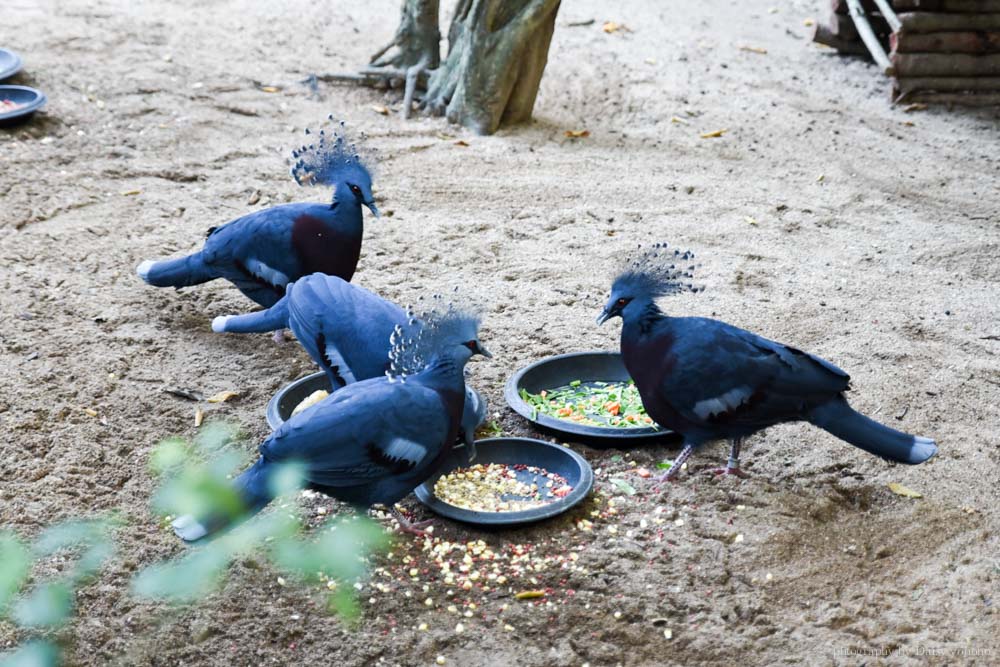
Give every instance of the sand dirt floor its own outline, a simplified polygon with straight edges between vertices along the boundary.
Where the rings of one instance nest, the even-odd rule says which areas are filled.
[[[300,80],[360,66],[394,32],[399,2],[336,2],[7,0],[0,11],[0,43],[23,54],[27,69],[14,81],[46,90],[48,110],[26,126],[0,130],[0,520],[26,537],[61,519],[119,509],[130,519],[117,533],[121,555],[78,595],[76,620],[59,634],[72,665],[426,665],[555,666],[722,664],[1000,664],[1000,122],[996,111],[892,109],[877,69],[810,44],[805,19],[826,20],[828,2],[564,1],[532,124],[480,138],[436,119],[379,115],[372,106],[401,107],[399,92],[320,84],[318,98]],[[287,174],[289,151],[330,113],[367,133],[379,156],[375,187],[383,219],[369,219],[356,282],[400,303],[458,284],[485,308],[482,337],[496,357],[470,363],[470,381],[486,394],[504,434],[534,434],[502,401],[503,382],[515,369],[546,355],[585,349],[616,349],[619,325],[594,326],[620,252],[638,242],[662,240],[697,252],[704,293],[668,299],[669,313],[713,316],[821,355],[852,373],[854,406],[894,426],[938,439],[941,455],[919,467],[892,466],[805,425],[780,426],[752,439],[744,456],[752,478],[741,483],[704,474],[725,457],[722,443],[700,451],[679,483],[661,487],[634,472],[677,454],[672,446],[606,452],[577,445],[598,472],[594,496],[570,515],[524,530],[486,533],[439,520],[436,536],[454,542],[482,540],[511,563],[519,545],[530,545],[535,566],[485,594],[444,584],[420,541],[400,536],[381,574],[363,587],[361,623],[353,629],[323,611],[320,591],[279,585],[276,572],[251,558],[237,563],[223,587],[200,606],[169,613],[130,594],[128,580],[142,566],[187,550],[147,507],[155,484],[148,453],[163,436],[194,436],[194,403],[162,393],[165,387],[240,391],[237,401],[206,407],[211,416],[239,424],[248,460],[267,433],[263,407],[276,389],[314,369],[297,345],[275,346],[267,336],[215,336],[208,325],[214,315],[250,311],[252,304],[223,282],[178,292],[147,287],[133,273],[139,260],[191,252],[209,227],[278,202],[327,199],[328,191],[299,189]],[[542,601],[513,601],[510,590],[552,588]],[[0,622],[0,648],[26,638],[14,626]],[[345,510],[326,498],[310,498],[306,512]],[[922,500],[893,495],[890,481],[920,491]],[[607,19],[629,28],[609,35],[600,28]],[[427,513],[411,496],[403,505],[422,518]],[[609,480],[624,479],[638,490],[633,496]],[[582,129],[591,136],[572,140],[563,132]]]

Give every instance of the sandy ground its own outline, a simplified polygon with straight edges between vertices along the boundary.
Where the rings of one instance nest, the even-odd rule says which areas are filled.
[[[372,105],[400,106],[397,93],[321,85],[319,100],[298,82],[310,73],[351,70],[392,35],[399,3],[259,3],[246,0],[159,3],[11,0],[4,4],[0,41],[26,57],[21,82],[48,92],[48,111],[27,126],[0,130],[0,434],[0,523],[29,537],[56,520],[119,508],[131,521],[118,533],[122,555],[78,597],[78,618],[59,635],[73,665],[433,664],[439,654],[451,665],[870,664],[997,664],[1000,660],[998,504],[1000,399],[1000,142],[996,112],[890,109],[884,81],[869,64],[840,58],[808,43],[804,18],[826,19],[826,2],[760,2],[564,2],[533,124],[480,139],[435,119],[402,120],[373,112]],[[497,358],[471,363],[471,379],[490,399],[506,434],[532,433],[502,402],[502,381],[523,364],[552,353],[617,346],[617,325],[593,326],[619,252],[638,241],[663,240],[697,251],[706,292],[668,300],[669,312],[715,316],[825,356],[853,374],[853,404],[894,426],[939,439],[941,455],[916,469],[890,466],[805,425],[776,428],[754,439],[746,453],[750,481],[716,480],[703,472],[723,457],[722,445],[701,451],[682,482],[661,489],[631,472],[677,453],[667,446],[616,453],[579,447],[599,471],[595,497],[568,517],[522,531],[483,533],[439,521],[437,533],[451,540],[483,540],[497,550],[530,543],[547,563],[572,551],[578,560],[511,583],[514,589],[552,587],[549,603],[515,603],[506,592],[483,596],[470,619],[467,597],[422,574],[414,583],[400,560],[426,565],[421,544],[402,538],[384,563],[388,593],[365,588],[361,623],[353,630],[321,611],[317,592],[278,586],[275,572],[251,560],[236,564],[225,586],[204,605],[169,615],[129,594],[127,579],[145,564],[186,550],[146,508],[154,483],[146,463],[160,437],[194,434],[193,404],[160,392],[166,385],[241,392],[240,400],[207,409],[242,426],[248,458],[267,431],[262,408],[276,389],[313,369],[296,345],[276,347],[264,336],[217,336],[208,327],[212,316],[249,310],[249,301],[222,283],[179,292],[144,287],[132,272],[140,259],[190,252],[208,227],[270,204],[329,196],[295,187],[285,163],[302,130],[331,113],[366,131],[380,154],[375,190],[389,217],[369,222],[357,282],[401,302],[456,283],[486,307],[483,337]],[[895,480],[925,494],[920,500],[897,497],[885,485]],[[25,638],[0,622],[0,647]],[[629,479],[640,492],[628,497],[608,480]],[[623,22],[631,31],[605,35],[604,20]],[[589,129],[589,139],[567,140],[566,129]],[[723,138],[701,139],[699,133],[725,128]],[[850,651],[897,651],[873,659]],[[313,499],[306,504],[338,510],[333,501]]]

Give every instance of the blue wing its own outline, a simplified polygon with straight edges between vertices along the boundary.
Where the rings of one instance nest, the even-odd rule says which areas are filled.
[[[336,392],[322,402],[285,422],[260,448],[262,456],[270,462],[297,462],[304,465],[306,479],[311,483],[332,488],[369,484],[391,477],[418,477],[446,446],[450,423],[444,404],[436,392],[417,383],[388,382],[384,377],[355,383]]]
[[[849,376],[833,364],[797,349],[782,345],[716,320],[701,318],[682,318],[669,323],[674,340],[670,353],[675,365],[658,386],[658,399],[665,401],[680,415],[694,424],[712,424],[756,428],[787,420],[801,419],[809,406],[837,395],[848,388]]]
[[[292,226],[296,218],[302,215],[322,215],[328,212],[329,206],[313,203],[296,203],[269,208],[241,217],[213,230],[209,235],[202,253],[204,263],[235,284],[252,298],[257,298],[249,293],[257,289],[276,293],[275,301],[284,294],[285,286],[301,274],[303,269],[292,243]]]

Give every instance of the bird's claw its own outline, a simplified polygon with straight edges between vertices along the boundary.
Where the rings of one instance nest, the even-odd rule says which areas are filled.
[[[285,333],[285,329],[280,329],[274,332],[273,337],[274,343],[278,345],[283,345],[286,341]]]
[[[412,522],[396,509],[393,513],[401,532],[421,537],[426,537],[431,534],[423,529],[433,525],[433,520],[428,520],[417,522]]]
[[[732,475],[740,479],[747,479],[751,476],[739,468],[726,466],[726,467],[712,469],[711,472],[716,476]]]

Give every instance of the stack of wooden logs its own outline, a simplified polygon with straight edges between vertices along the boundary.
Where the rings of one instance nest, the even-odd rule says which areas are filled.
[[[945,103],[976,105],[1000,105],[1000,0],[859,0],[832,0],[833,14],[830,24],[816,28],[813,40],[831,46],[843,53],[869,55],[893,78],[892,97],[894,101]]]

